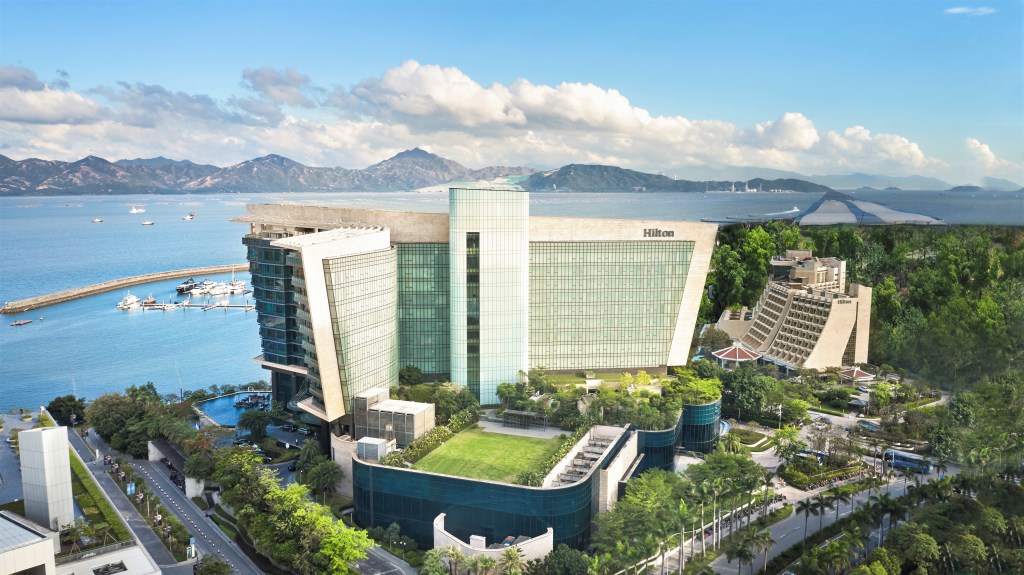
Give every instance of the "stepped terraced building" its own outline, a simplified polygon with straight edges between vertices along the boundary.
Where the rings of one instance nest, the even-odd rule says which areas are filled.
[[[764,360],[788,369],[822,369],[847,366],[867,362],[872,290],[866,286],[852,283],[847,289],[845,261],[835,258],[815,258],[809,250],[790,250],[783,256],[774,256],[771,261],[771,277],[754,309],[725,310],[717,326],[746,347],[759,353]]]
[[[542,366],[551,371],[644,369],[657,374],[686,363],[717,227],[703,223],[529,216],[529,193],[511,186],[485,189],[451,188],[448,214],[286,205],[249,205],[241,221],[251,225],[245,237],[264,352],[257,359],[271,374],[274,397],[332,424],[334,434],[353,434],[353,398],[364,390],[397,386],[400,366],[415,365],[431,379],[447,379],[471,390],[483,404],[497,404],[496,385],[515,381],[519,372]]]

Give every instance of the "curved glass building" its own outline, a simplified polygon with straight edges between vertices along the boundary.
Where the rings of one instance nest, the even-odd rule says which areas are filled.
[[[680,446],[687,450],[702,453],[711,453],[714,449],[720,433],[721,397],[716,401],[700,405],[688,405],[684,406],[680,421],[681,433]]]

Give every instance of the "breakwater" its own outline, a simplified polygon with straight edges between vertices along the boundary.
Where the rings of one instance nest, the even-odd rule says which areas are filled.
[[[158,281],[233,272],[247,272],[249,268],[248,264],[229,264],[222,265],[183,269],[152,273],[128,277],[77,288],[5,303],[0,309],[1,314],[14,314],[114,290]]]

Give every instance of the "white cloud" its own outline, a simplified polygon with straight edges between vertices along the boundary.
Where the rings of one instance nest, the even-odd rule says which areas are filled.
[[[967,147],[973,158],[974,163],[987,174],[1003,174],[1012,175],[1019,177],[1021,166],[1011,161],[998,158],[989,145],[981,142],[975,138],[969,137],[966,140]]]
[[[310,83],[309,77],[292,68],[286,68],[282,73],[269,67],[262,67],[257,69],[247,69],[243,71],[244,85],[268,98],[275,103],[308,107],[313,107],[313,102],[302,92]]]
[[[39,90],[24,90],[13,87],[2,87],[0,91],[0,120],[33,124],[70,124],[94,122],[103,116],[104,111],[102,106],[77,93],[54,90],[44,87]]]
[[[943,11],[946,14],[955,15],[978,16],[984,16],[993,14],[997,12],[996,8],[988,7],[973,7],[959,6],[949,8]]]
[[[353,86],[322,89],[298,70],[248,69],[242,72],[243,85],[255,92],[218,100],[203,94],[190,94],[155,85],[122,83],[81,92],[36,89],[35,73],[16,72],[14,85],[0,89],[0,136],[6,155],[18,158],[36,156],[73,161],[89,153],[111,158],[160,155],[226,165],[268,153],[279,153],[308,165],[360,168],[417,145],[472,167],[501,164],[551,168],[570,163],[605,163],[645,171],[672,174],[675,169],[709,166],[763,167],[810,173],[857,171],[905,174],[942,168],[945,164],[927,155],[916,142],[895,134],[873,133],[861,126],[823,132],[804,114],[794,111],[745,127],[718,119],[694,119],[679,115],[655,115],[631,102],[622,92],[588,83],[535,84],[524,78],[484,87],[459,69],[408,61]]]

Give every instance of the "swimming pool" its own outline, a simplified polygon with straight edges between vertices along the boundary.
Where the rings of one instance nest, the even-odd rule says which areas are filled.
[[[236,427],[239,416],[246,410],[254,408],[251,406],[235,407],[236,402],[245,401],[254,396],[269,396],[269,392],[240,392],[203,401],[196,404],[196,408],[219,425],[227,427]]]

